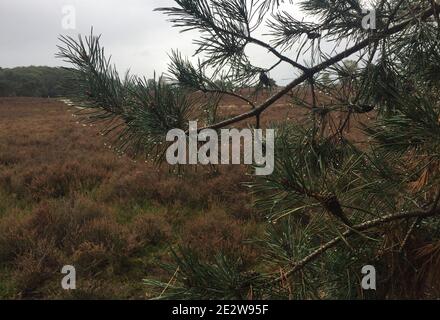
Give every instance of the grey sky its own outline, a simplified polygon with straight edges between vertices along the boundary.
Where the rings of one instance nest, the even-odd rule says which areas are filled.
[[[92,25],[96,34],[102,34],[102,41],[107,53],[112,55],[112,59],[121,72],[131,69],[132,73],[152,77],[154,71],[160,73],[167,70],[168,54],[172,49],[178,49],[187,55],[192,55],[194,48],[192,41],[196,34],[180,33],[178,29],[172,28],[162,13],[152,12],[154,8],[171,5],[175,2],[171,0],[0,0],[0,67],[11,67],[27,65],[44,65],[55,66],[62,65],[61,61],[55,58],[58,34],[78,35],[78,33],[88,34]],[[76,10],[76,30],[63,30],[62,25],[63,14],[62,8],[67,5],[73,5]],[[261,67],[276,62],[275,58],[264,50],[250,47],[249,52],[255,63]],[[271,76],[280,82],[287,78],[292,78],[294,75],[289,67],[284,65],[274,70]],[[296,17],[301,17],[301,13],[290,8]]]

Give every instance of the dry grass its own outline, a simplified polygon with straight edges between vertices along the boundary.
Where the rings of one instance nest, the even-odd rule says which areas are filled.
[[[250,207],[251,200],[240,183],[247,179],[243,167],[229,166],[214,176],[207,170],[200,169],[196,172],[189,172],[184,181],[165,167],[158,169],[151,164],[120,157],[106,147],[104,138],[100,136],[98,128],[81,124],[72,114],[74,110],[55,100],[19,98],[1,98],[0,106],[0,298],[116,298],[143,299],[147,292],[141,280],[147,277],[163,277],[157,262],[169,260],[169,247],[181,244],[191,245],[209,255],[219,249],[242,256],[248,263],[255,262],[256,252],[242,244],[244,240],[260,230]],[[61,289],[61,268],[65,265],[73,265],[77,268],[78,290],[68,292]]]

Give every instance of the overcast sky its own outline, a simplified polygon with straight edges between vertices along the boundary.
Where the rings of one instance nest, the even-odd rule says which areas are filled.
[[[152,77],[155,70],[158,74],[167,70],[168,54],[172,49],[178,49],[187,55],[192,55],[195,47],[191,44],[196,33],[179,33],[179,29],[173,28],[164,15],[153,10],[158,7],[173,5],[174,0],[0,0],[0,67],[9,67],[35,65],[59,66],[64,64],[54,57],[58,42],[57,37],[61,34],[69,35],[88,34],[93,25],[96,34],[102,34],[102,44],[105,48],[107,54],[111,54],[113,61],[121,72],[131,69],[132,73]],[[257,66],[267,66],[274,62],[274,57],[263,50],[250,47],[249,51]],[[76,15],[76,30],[63,30],[63,19],[66,15],[62,10],[68,6],[74,6]],[[292,71],[289,67],[284,65],[273,71],[271,76],[281,83],[293,77]],[[301,17],[301,13],[293,7],[288,8],[297,17]]]

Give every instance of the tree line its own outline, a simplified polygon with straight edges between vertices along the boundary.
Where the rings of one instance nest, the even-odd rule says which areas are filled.
[[[68,83],[73,73],[67,69],[58,67],[36,66],[28,66],[30,67],[0,68],[0,96],[5,97],[25,96],[26,97],[54,97],[67,95],[69,91],[69,87]]]

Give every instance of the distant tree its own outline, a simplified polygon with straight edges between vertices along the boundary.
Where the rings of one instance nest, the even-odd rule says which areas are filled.
[[[10,69],[6,68],[0,68],[0,96],[17,96],[40,97],[52,97],[69,95],[70,91],[69,84],[72,77],[72,71],[61,68],[39,67],[32,66],[30,67],[19,67]]]
[[[79,101],[84,105],[102,112],[96,119],[116,117],[125,121],[126,127],[121,136],[123,146],[133,145],[151,155],[154,151],[160,159],[166,147],[165,136],[170,128],[188,129],[188,120],[205,119],[204,127],[216,130],[235,125],[244,120],[255,119],[258,127],[261,115],[288,93],[296,104],[308,108],[310,115],[307,121],[280,124],[277,135],[275,172],[271,176],[255,178],[248,184],[256,199],[255,208],[268,223],[265,237],[254,242],[264,249],[259,264],[250,266],[221,254],[214,260],[210,260],[187,248],[175,250],[175,264],[169,266],[171,281],[166,283],[151,280],[147,283],[157,287],[160,298],[304,298],[420,297],[440,290],[439,277],[432,278],[440,260],[440,183],[440,107],[438,65],[440,57],[439,4],[430,0],[372,0],[376,11],[376,30],[364,29],[365,5],[360,0],[298,0],[305,18],[296,20],[287,2],[282,8],[279,0],[175,0],[176,6],[157,9],[170,17],[174,27],[199,31],[197,55],[201,60],[195,65],[176,51],[172,53],[168,72],[174,83],[147,81],[129,76],[122,79],[106,58],[98,37],[91,35],[84,40],[62,37],[59,56],[74,65],[78,73]],[[262,76],[281,64],[299,75],[262,104],[243,93],[238,88],[251,88],[262,82]],[[220,96],[233,96],[249,104],[253,109],[218,122],[217,117],[202,117],[205,108],[193,101],[194,92],[202,92],[211,98],[210,106],[218,106]],[[369,112],[372,122],[364,123],[365,142],[352,141],[347,134],[347,122]],[[266,69],[254,65],[245,50],[250,43],[261,47],[274,57],[273,65]],[[363,291],[360,285],[364,265],[374,265],[380,275],[377,293]],[[257,30],[267,24],[272,41],[266,42],[257,37]],[[320,45],[325,41],[335,46],[334,50],[323,52]],[[308,65],[298,62],[303,53],[310,55]]]

